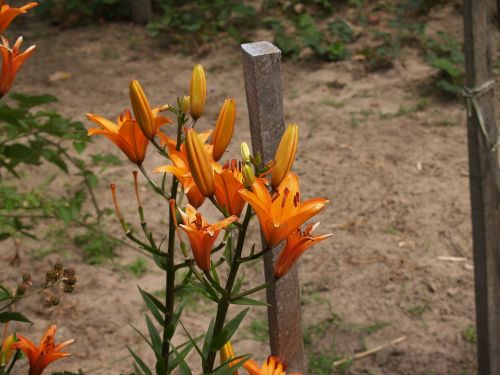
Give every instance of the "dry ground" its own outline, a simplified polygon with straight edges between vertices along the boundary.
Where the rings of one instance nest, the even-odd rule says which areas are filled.
[[[405,336],[406,341],[351,364],[346,374],[473,374],[475,370],[473,276],[464,107],[459,103],[420,97],[418,86],[427,85],[433,72],[416,51],[405,50],[393,69],[383,73],[366,74],[357,63],[284,63],[283,74],[286,120],[301,124],[299,150],[295,170],[301,175],[304,196],[326,196],[332,203],[320,216],[322,233],[333,232],[335,236],[305,254],[299,264],[303,300],[302,313],[311,375],[327,373],[331,360]],[[202,63],[206,67],[208,80],[208,109],[200,127],[212,127],[219,105],[227,95],[236,98],[238,105],[237,130],[232,149],[249,136],[245,96],[238,46],[219,46],[215,52],[195,57],[171,54],[151,41],[142,28],[121,24],[94,26],[63,31],[36,24],[23,31],[26,41],[37,44],[37,51],[18,79],[15,91],[54,94],[62,101],[54,106],[64,114],[83,121],[85,112],[95,112],[111,118],[128,105],[127,89],[130,78],[139,78],[155,105],[171,101],[186,92],[193,63]],[[26,334],[35,338],[49,322],[58,322],[60,339],[77,338],[71,349],[72,357],[53,365],[52,369],[83,369],[92,374],[116,374],[132,370],[126,344],[146,354],[146,347],[128,325],[143,327],[143,312],[136,285],[151,291],[162,290],[163,278],[150,262],[147,273],[138,279],[120,268],[139,256],[124,246],[115,262],[93,267],[82,263],[76,247],[63,261],[76,267],[79,277],[77,291],[52,310],[33,303],[30,314],[36,323]],[[129,221],[136,221],[129,164],[109,169],[102,178],[99,199],[103,206],[111,207],[107,185],[116,182]],[[264,359],[268,353],[263,337],[266,312],[256,309],[248,319],[233,346],[240,352],[254,352],[257,359]],[[167,208],[156,196],[145,200],[146,212],[155,231],[164,231]],[[430,18],[430,27],[438,30],[446,18],[447,31],[460,35],[460,19],[453,9],[444,8]],[[212,309],[206,304],[196,307],[192,302],[184,321],[194,330],[201,333],[207,326],[206,312]],[[6,277],[11,283],[19,270],[42,270],[62,255],[56,253],[38,261],[25,254],[19,267]],[[246,273],[253,286],[263,277],[260,265],[252,265]],[[96,140],[90,152],[112,149],[106,139]],[[4,242],[0,259],[5,263],[14,252],[9,242]],[[70,72],[70,79],[52,82],[48,79],[56,71]],[[146,165],[150,170],[162,162],[152,153]],[[467,261],[455,262],[439,260],[440,256],[464,257]],[[26,252],[37,247],[36,243],[22,240],[21,247]],[[120,237],[118,223],[108,225]],[[331,82],[339,82],[343,88],[332,88]]]

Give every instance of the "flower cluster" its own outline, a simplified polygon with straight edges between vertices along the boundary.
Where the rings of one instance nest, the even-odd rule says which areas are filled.
[[[0,98],[4,96],[11,88],[17,73],[23,64],[33,53],[35,49],[34,45],[22,52],[20,50],[23,38],[19,37],[11,48],[8,40],[4,37],[0,35],[1,37],[2,44],[0,44],[0,54],[2,58],[2,68],[0,72]],[[4,0],[0,0],[0,34],[4,32],[10,24],[18,15],[26,13],[30,9],[35,7],[39,4],[35,2],[31,2],[19,8],[14,8],[6,4]]]
[[[213,129],[201,132],[195,129],[205,109],[207,83],[203,67],[197,64],[192,72],[189,94],[177,99],[176,105],[163,105],[153,108],[141,84],[133,79],[129,85],[131,110],[125,109],[114,123],[101,116],[91,113],[86,116],[100,127],[89,129],[88,135],[103,135],[115,144],[142,173],[157,193],[167,200],[169,212],[168,232],[159,243],[149,228],[139,194],[137,172],[134,173],[135,192],[141,224],[146,240],[141,239],[122,215],[117,198],[116,186],[112,184],[111,188],[116,213],[127,237],[138,245],[141,251],[149,252],[159,267],[165,271],[167,286],[165,304],[157,300],[145,299],[149,309],[164,329],[163,338],[159,340],[154,332],[150,332],[157,361],[156,368],[168,369],[171,356],[176,358],[176,363],[182,365],[172,341],[171,327],[178,318],[174,310],[175,292],[189,283],[206,297],[218,304],[217,314],[205,338],[204,351],[198,350],[201,356],[204,373],[213,373],[216,353],[230,338],[225,331],[225,321],[230,304],[254,302],[246,296],[266,287],[266,285],[242,291],[243,276],[238,277],[239,267],[249,261],[259,259],[278,245],[284,242],[274,267],[275,279],[283,277],[294,265],[303,252],[331,235],[312,236],[319,223],[307,223],[326,206],[329,200],[322,198],[302,200],[298,177],[292,170],[298,143],[299,127],[295,124],[289,125],[280,140],[274,160],[263,160],[259,154],[253,156],[247,143],[241,143],[241,158],[226,158],[228,146],[234,133],[237,113],[235,99],[228,98],[223,103]],[[255,252],[253,246],[248,254],[245,253],[245,236],[254,213],[258,218],[265,243],[261,251]],[[260,369],[252,360],[240,362],[252,374],[285,374],[285,365],[277,358],[271,357]],[[152,169],[154,173],[163,175],[161,183],[155,182],[144,165],[149,144],[170,162]],[[213,223],[199,209],[208,201],[219,211],[223,218]],[[176,272],[184,267],[189,270],[181,284],[174,285]],[[173,123],[163,112],[168,112],[177,118],[175,132],[165,125]],[[176,262],[176,236],[184,258],[182,262]],[[227,275],[219,276],[223,264],[227,264]],[[235,365],[239,363],[236,359],[225,364]],[[230,346],[225,346],[226,358],[230,350]],[[145,365],[134,356],[139,367]],[[161,306],[160,312],[150,306]],[[167,176],[172,179],[168,189]],[[186,236],[190,247],[183,241]],[[216,252],[223,249],[222,257]],[[225,342],[218,342],[223,335]],[[167,250],[161,249],[166,242]]]

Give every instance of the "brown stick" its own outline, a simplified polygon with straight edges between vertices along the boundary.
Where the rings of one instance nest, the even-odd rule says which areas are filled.
[[[277,147],[285,128],[283,109],[283,101],[281,77],[281,51],[269,42],[259,42],[242,45],[244,76],[251,132],[252,146],[255,155],[258,151],[262,156],[265,162],[273,159]],[[267,292],[269,331],[272,354],[277,355],[287,363],[290,373],[298,372],[305,373],[301,323],[301,315],[300,292],[297,268],[293,268],[283,277],[276,281],[274,277],[273,264],[282,247],[278,247],[265,255],[264,260],[265,275],[268,285]]]
[[[500,203],[498,187],[498,155],[493,146],[497,141],[497,136],[492,90],[479,90],[475,92],[474,88],[482,87],[492,79],[491,69],[492,59],[490,35],[490,9],[489,0],[465,0],[463,5],[464,15],[464,29],[466,68],[466,85],[472,96],[469,100],[469,110],[467,122],[468,136],[470,193],[472,217],[475,285],[478,365],[478,373],[482,375],[500,375]]]
[[[380,345],[368,350],[356,354],[350,357],[347,357],[340,360],[335,361],[333,364],[334,367],[336,367],[351,360],[354,360],[363,358],[373,354],[382,350],[390,346],[396,345],[397,344],[405,340],[406,340],[406,336],[402,336],[398,338],[390,341],[390,342]]]

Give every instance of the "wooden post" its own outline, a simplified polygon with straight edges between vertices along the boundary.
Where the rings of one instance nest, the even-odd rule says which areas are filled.
[[[152,16],[152,7],[151,0],[129,0],[129,3],[132,15],[132,20],[137,24],[146,24],[151,20]]]
[[[274,159],[275,152],[285,128],[281,76],[281,51],[269,42],[242,44],[244,76],[250,124],[253,154],[260,153],[265,162]],[[300,372],[305,373],[301,321],[301,315],[300,292],[297,268],[293,268],[283,277],[275,281],[273,269],[273,264],[282,247],[278,247],[264,257],[265,278],[269,285],[267,292],[269,331],[272,355],[277,355],[286,362],[288,368],[287,373]]]
[[[466,93],[469,97],[469,112],[467,122],[468,136],[471,208],[472,214],[476,310],[477,348],[478,354],[478,375],[500,375],[500,210],[498,157],[497,150],[493,148],[498,136],[495,121],[492,84],[491,64],[492,60],[490,33],[490,18],[492,14],[488,0],[465,0],[463,5],[466,70]],[[481,115],[483,119],[483,128],[480,123]]]

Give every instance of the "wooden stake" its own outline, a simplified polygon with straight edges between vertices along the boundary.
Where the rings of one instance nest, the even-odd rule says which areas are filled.
[[[470,192],[472,217],[474,261],[478,366],[478,373],[482,375],[500,375],[500,214],[498,153],[492,146],[497,143],[497,136],[492,90],[487,88],[492,78],[491,69],[492,59],[490,35],[490,20],[491,14],[489,0],[465,0],[463,5],[466,70],[466,93],[470,93],[467,124],[468,134],[469,168]],[[484,90],[474,90],[483,86]]]
[[[260,153],[264,161],[272,160],[282,135],[285,129],[281,75],[281,51],[269,42],[242,44],[244,76],[251,132],[252,146],[254,154]],[[266,281],[269,285],[267,292],[269,327],[269,332],[272,354],[277,355],[288,364],[287,373],[300,372],[305,374],[301,322],[301,315],[300,292],[297,268],[293,268],[283,277],[275,281],[273,269],[273,264],[282,247],[278,247],[264,257],[264,264]]]

